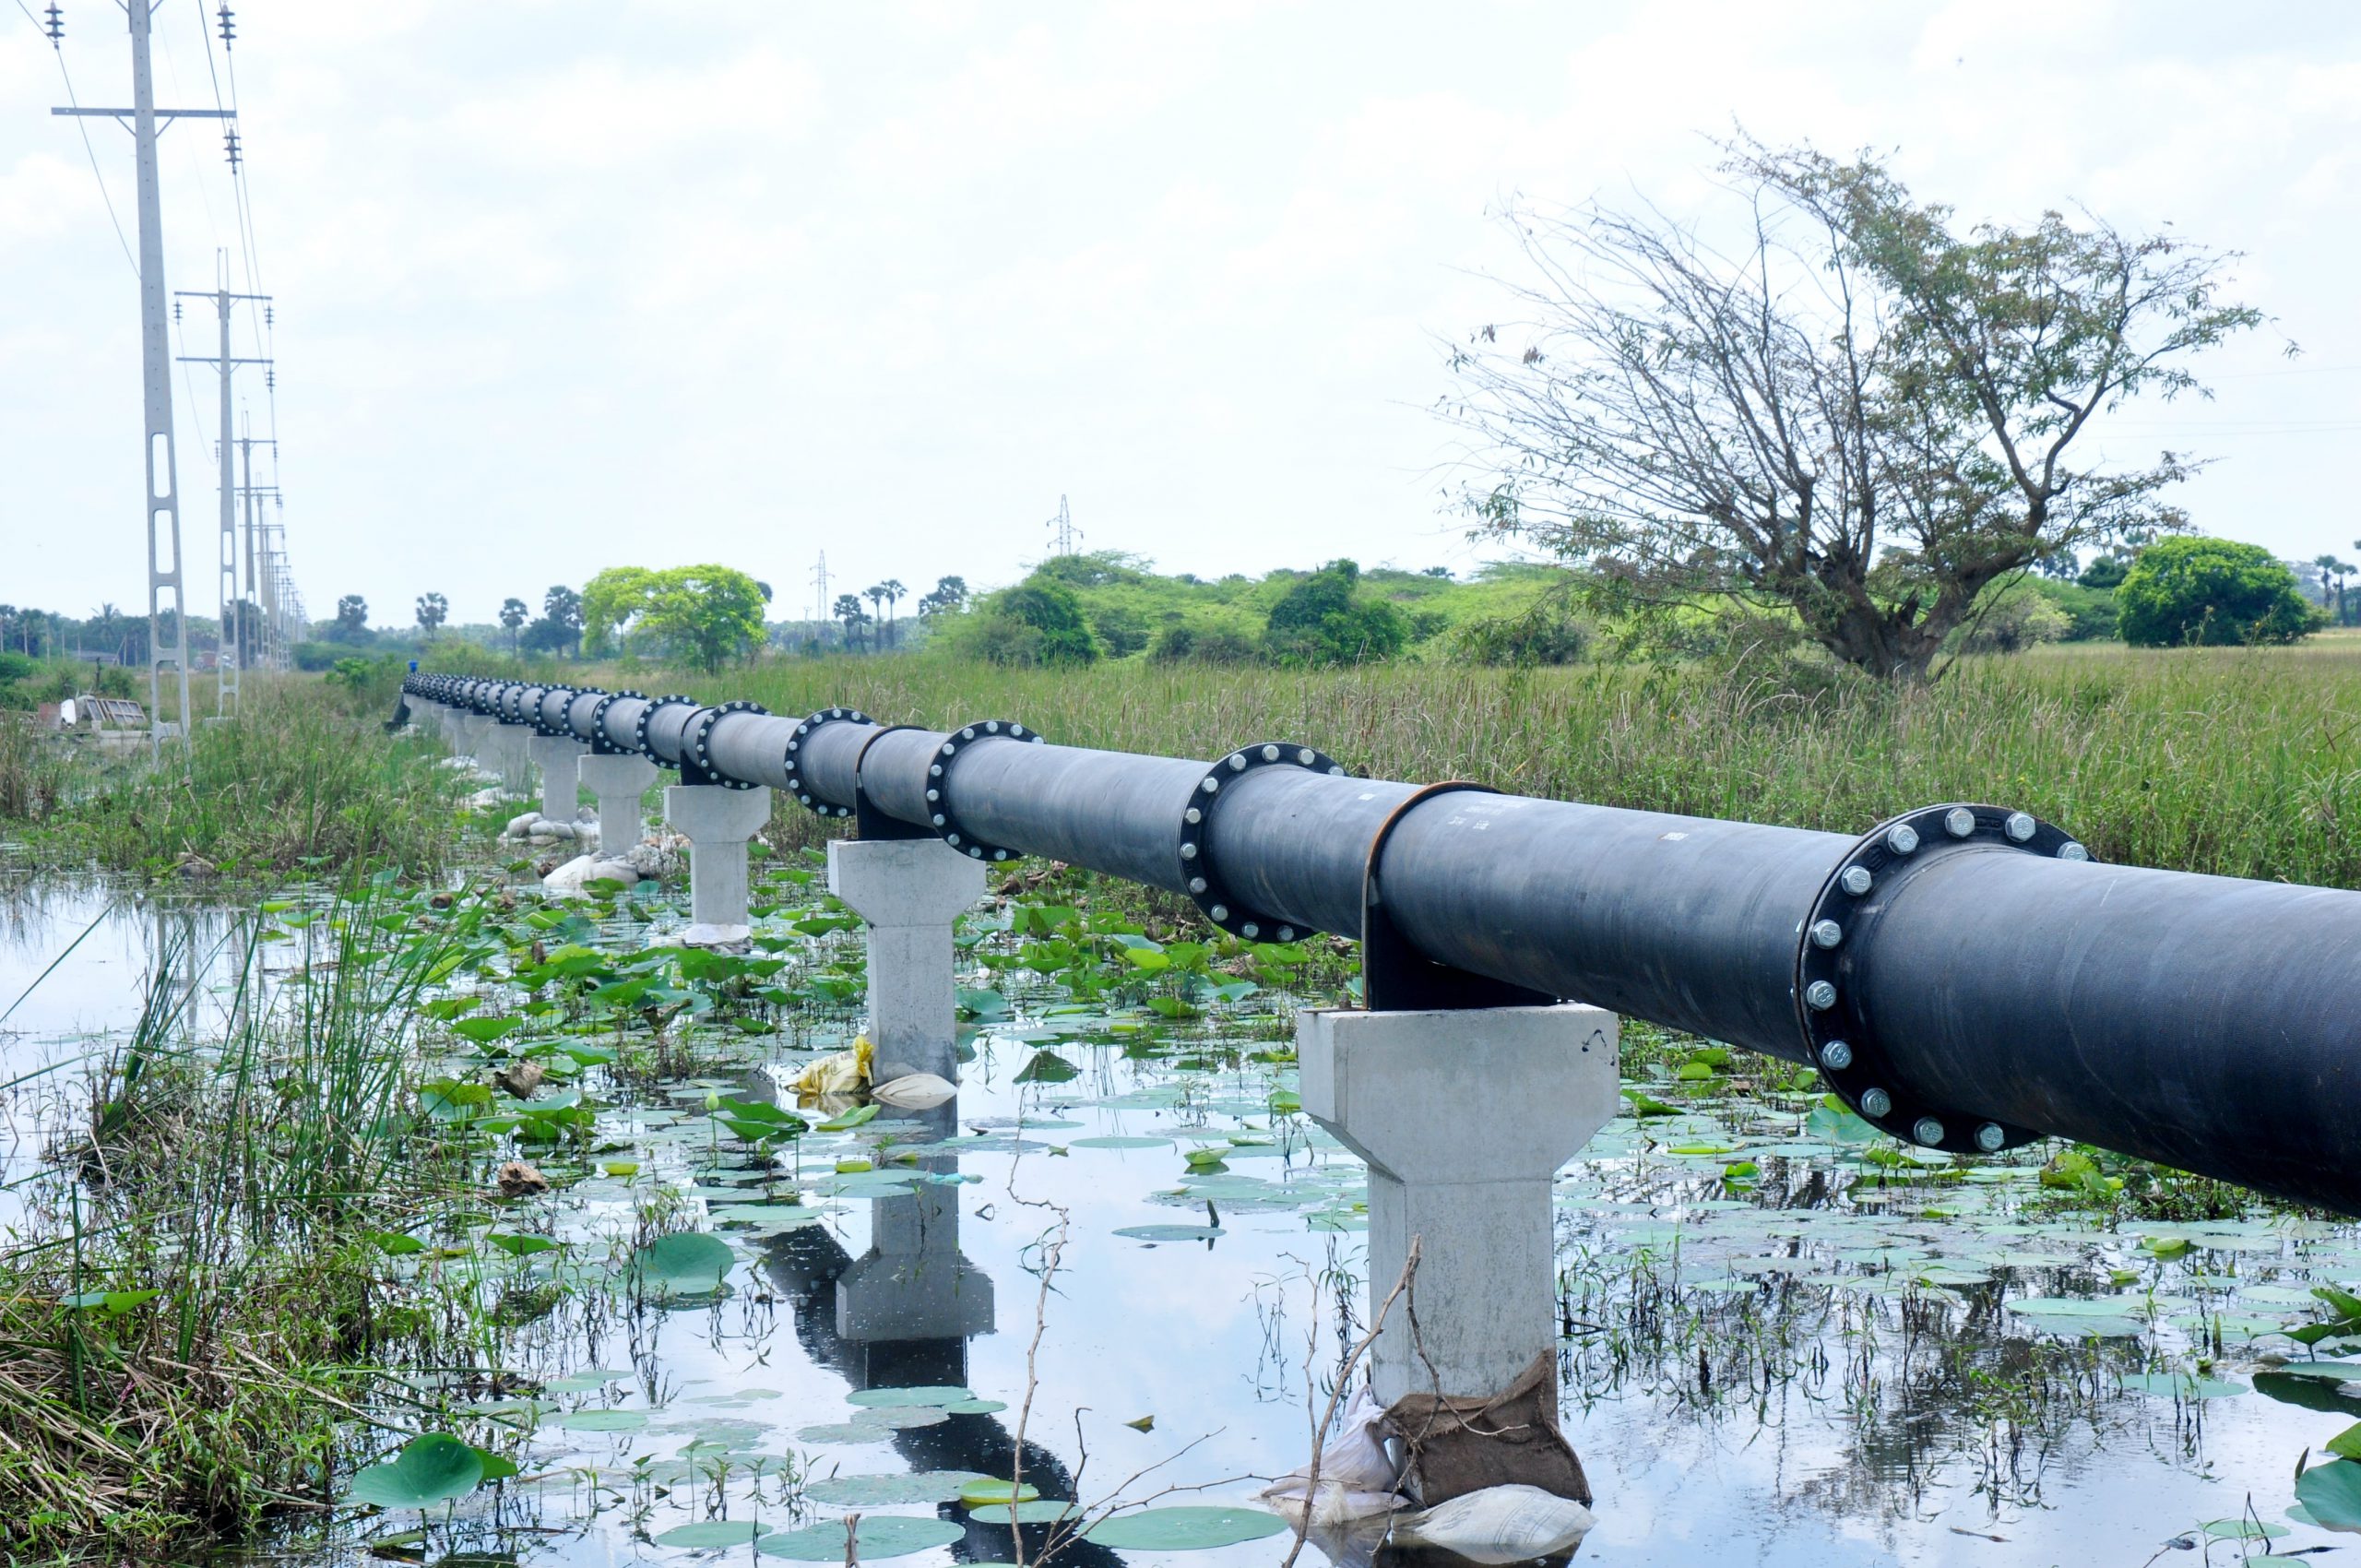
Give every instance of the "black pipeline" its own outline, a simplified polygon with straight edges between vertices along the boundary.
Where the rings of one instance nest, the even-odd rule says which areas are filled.
[[[419,675],[405,693],[681,768],[684,782],[781,789],[824,816],[856,816],[868,836],[930,836],[982,861],[1042,855],[1186,895],[1224,931],[1267,942],[1328,931],[1363,939],[1366,999],[1380,1007],[1482,1005],[1567,998],[1817,1067],[1834,1090],[1880,1129],[1929,1148],[1992,1153],[2045,1134],[2081,1140],[2349,1214],[2361,1213],[2355,1034],[2361,1014],[2361,893],[2100,864],[2060,829],[2000,805],[1940,805],[1906,813],[1861,837],[1355,778],[1311,747],[1263,741],[1208,763],[1051,745],[1016,722],[988,719],[947,732],[884,726],[848,708],[789,719],[747,705]]]

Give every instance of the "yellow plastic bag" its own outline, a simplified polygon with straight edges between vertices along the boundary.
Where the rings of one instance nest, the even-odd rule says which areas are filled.
[[[852,1049],[825,1057],[811,1063],[794,1081],[793,1091],[800,1097],[848,1093],[868,1086],[875,1050],[866,1036],[858,1037]]]

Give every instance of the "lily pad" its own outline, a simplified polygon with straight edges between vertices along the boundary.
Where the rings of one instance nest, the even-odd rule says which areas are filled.
[[[585,1432],[617,1432],[639,1431],[647,1426],[649,1418],[645,1411],[631,1409],[583,1409],[565,1413],[555,1418],[552,1424],[568,1431]]]
[[[475,1489],[483,1478],[482,1455],[463,1441],[447,1433],[426,1433],[411,1440],[394,1459],[362,1468],[353,1477],[347,1492],[348,1501],[386,1509],[429,1507],[461,1497]]]
[[[967,1483],[959,1489],[958,1501],[972,1507],[986,1504],[1032,1501],[1039,1497],[1038,1489],[1028,1483],[1019,1483],[986,1477]]]
[[[877,1388],[854,1391],[847,1396],[848,1404],[870,1408],[906,1407],[943,1407],[975,1399],[978,1396],[971,1390],[958,1385],[926,1385],[922,1386]]]
[[[2308,1467],[2295,1483],[2297,1502],[2321,1528],[2348,1533],[2361,1533],[2361,1463],[2343,1458]]]
[[[1170,1242],[1209,1241],[1227,1233],[1223,1228],[1205,1226],[1162,1225],[1148,1225],[1119,1229],[1113,1233],[1117,1236],[1151,1242]]]
[[[935,1517],[862,1515],[854,1527],[857,1560],[863,1562],[904,1555],[951,1543],[966,1533],[961,1526]],[[797,1561],[836,1562],[847,1562],[848,1526],[842,1522],[831,1522],[765,1537],[755,1543],[755,1550],[764,1555]]]
[[[632,1274],[644,1286],[658,1295],[698,1296],[718,1290],[738,1262],[737,1255],[728,1243],[705,1232],[685,1232],[663,1237],[640,1249],[632,1259]]]
[[[2243,1385],[2184,1372],[2126,1374],[2120,1381],[2126,1390],[2167,1397],[2209,1399],[2239,1396],[2248,1392]]]
[[[1171,1140],[1168,1138],[1134,1135],[1100,1135],[1072,1140],[1068,1146],[1074,1148],[1110,1149],[1132,1149],[1162,1148],[1170,1146]]]
[[[1288,1526],[1275,1514],[1243,1507],[1177,1506],[1124,1514],[1104,1520],[1084,1533],[1089,1540],[1109,1549],[1150,1551],[1205,1550],[1239,1544],[1280,1533]]]
[[[772,1532],[770,1526],[748,1520],[708,1520],[673,1527],[655,1536],[655,1543],[660,1546],[684,1549],[730,1547],[748,1543]]]
[[[895,1429],[877,1423],[847,1422],[839,1424],[819,1425],[802,1429],[796,1433],[798,1440],[804,1443],[825,1445],[883,1442],[889,1438]]]
[[[957,1498],[960,1489],[971,1481],[987,1479],[973,1471],[942,1470],[893,1474],[843,1476],[813,1482],[805,1488],[805,1496],[813,1502],[836,1506],[856,1508],[947,1502]]]

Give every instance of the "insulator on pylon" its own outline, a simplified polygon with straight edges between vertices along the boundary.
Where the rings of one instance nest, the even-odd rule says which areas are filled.
[[[275,327],[274,306],[267,302],[266,306],[266,327]]]
[[[234,35],[232,13],[230,7],[225,4],[219,7],[218,15],[220,36],[226,52],[231,45]]]
[[[179,300],[175,299],[172,309],[174,322],[178,325],[182,320],[182,305]]]
[[[44,31],[54,48],[61,46],[64,34],[63,14],[54,0],[46,8]]]
[[[235,130],[227,130],[225,134],[225,143],[229,163],[233,174],[237,172],[241,161],[240,141]]]

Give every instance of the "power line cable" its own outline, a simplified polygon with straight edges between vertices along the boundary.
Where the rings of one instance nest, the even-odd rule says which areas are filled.
[[[109,191],[89,135],[87,118],[77,114],[73,119],[82,140],[107,213],[127,263],[137,278],[138,264],[114,209]],[[18,9],[52,42],[69,105],[78,109],[78,99],[75,93],[58,39],[52,36],[23,0],[16,0]]]

